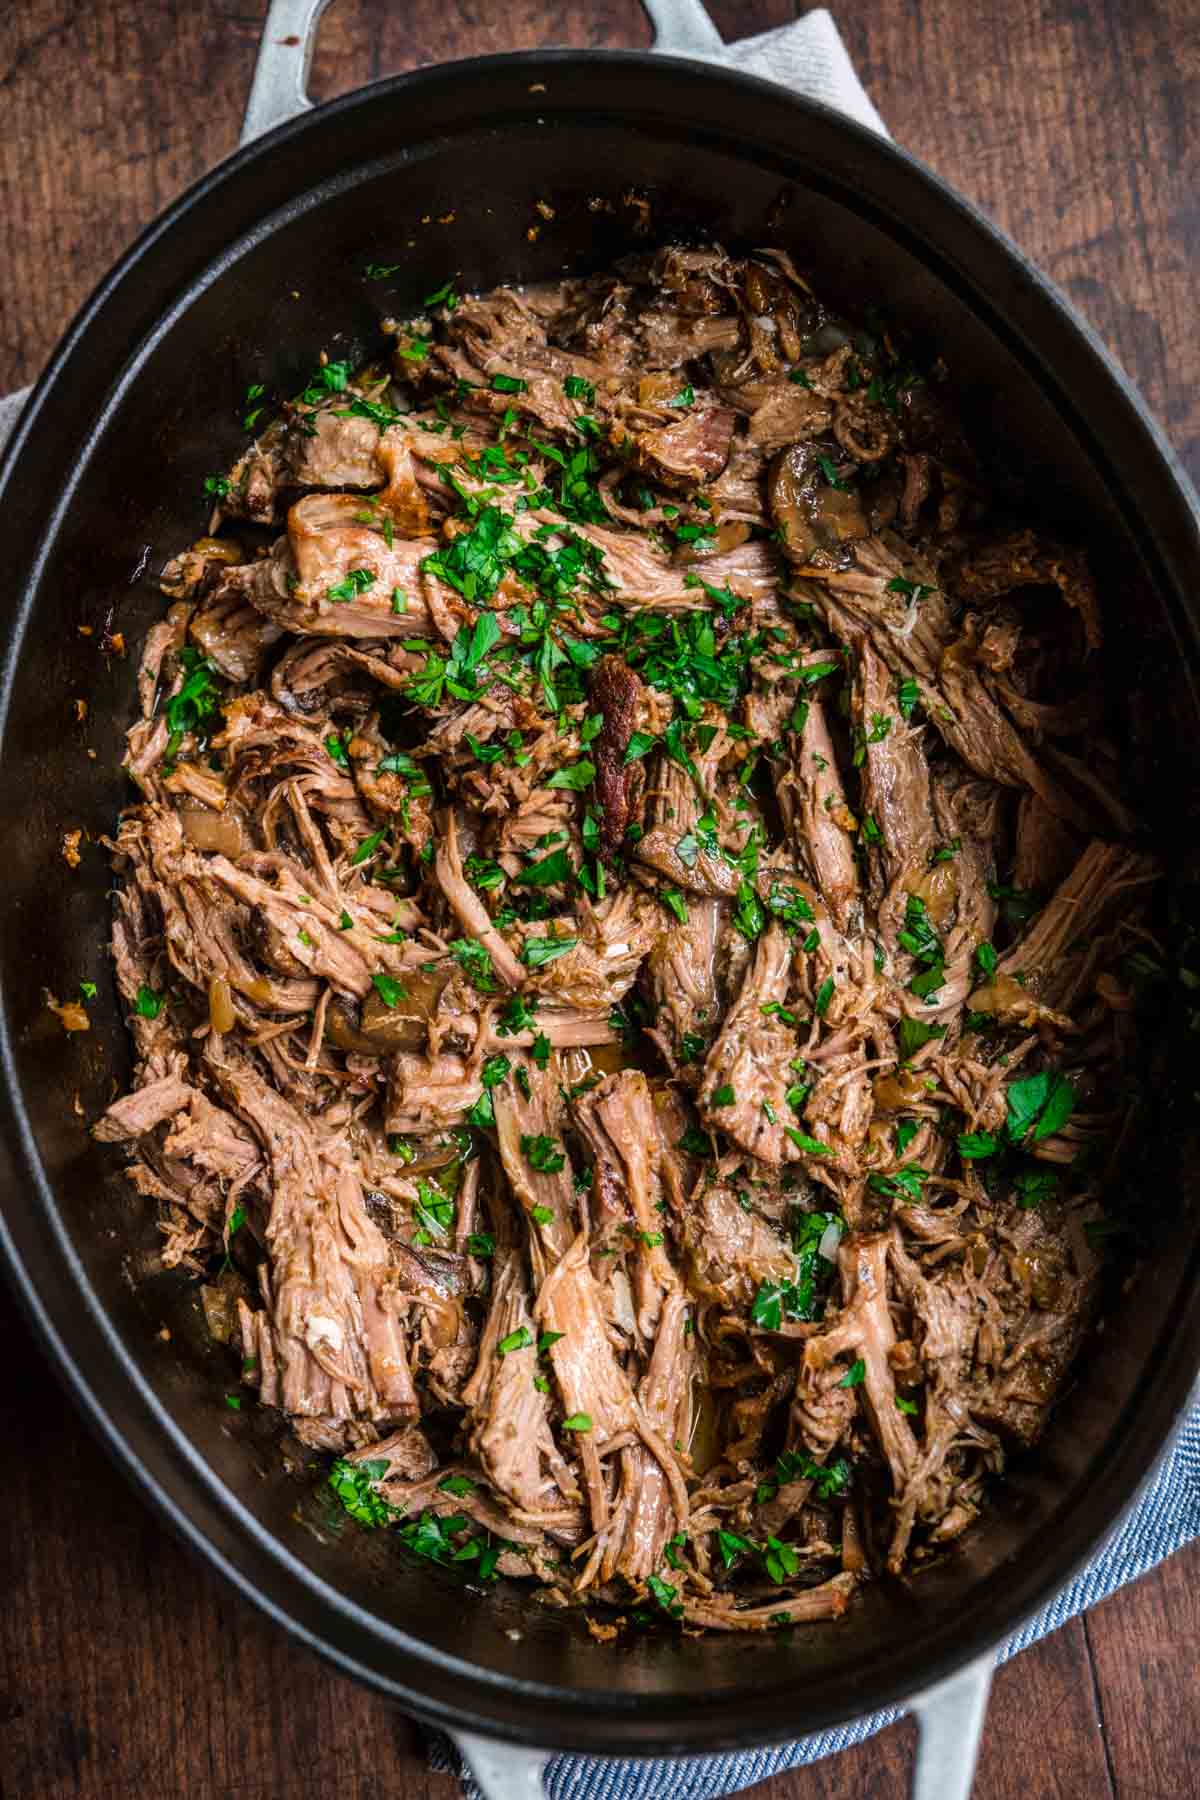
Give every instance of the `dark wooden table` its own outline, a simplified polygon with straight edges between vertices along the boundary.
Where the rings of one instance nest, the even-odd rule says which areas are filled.
[[[454,1782],[428,1772],[411,1725],[295,1647],[174,1544],[85,1433],[6,1300],[0,1300],[0,1520],[0,1795],[5,1800],[219,1800],[452,1800]],[[1197,479],[1200,475],[1200,351],[1193,321],[1200,254],[1200,10],[1195,0],[838,0],[834,11],[864,80],[895,135],[990,211],[1067,290],[1139,383]],[[79,302],[138,230],[178,192],[234,147],[265,0],[11,0],[0,8],[0,392],[32,379]],[[999,1674],[985,1737],[977,1800],[1102,1800],[1103,1795],[1183,1797],[1200,1794],[1200,1548],[1194,1548],[1019,1658]],[[622,45],[649,41],[637,0],[483,5],[476,0],[340,1],[327,16],[313,78],[324,97],[381,74],[479,51],[554,43]],[[834,1795],[896,1800],[905,1794],[913,1727],[902,1723],[854,1752],[755,1789],[756,1800],[808,1800]],[[711,6],[728,39],[782,24],[804,8],[776,0]]]

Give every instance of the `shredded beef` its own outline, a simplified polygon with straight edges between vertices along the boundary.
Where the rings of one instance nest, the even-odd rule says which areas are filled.
[[[93,1126],[157,1216],[162,1266],[201,1284],[205,1319],[247,1388],[313,1454],[352,1517],[476,1578],[535,1581],[552,1603],[609,1609],[588,1624],[603,1642],[651,1612],[692,1629],[759,1631],[842,1616],[860,1583],[914,1572],[973,1525],[1010,1447],[1037,1443],[1099,1304],[1109,1163],[1129,1138],[1142,1029],[1161,978],[1160,869],[1143,846],[1100,676],[1101,596],[1083,548],[1043,533],[966,442],[941,362],[914,367],[902,332],[832,310],[786,251],[668,246],[553,286],[461,296],[447,283],[418,318],[389,326],[390,365],[324,362],[221,481],[210,531],[163,570],[169,609],[144,642],[126,765],[140,795],[114,830],[114,978],[136,1051],[133,1083]]]

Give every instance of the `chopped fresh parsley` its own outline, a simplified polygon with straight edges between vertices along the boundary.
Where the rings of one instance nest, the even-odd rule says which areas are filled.
[[[360,1524],[372,1529],[387,1525],[400,1516],[399,1510],[388,1503],[378,1491],[375,1484],[386,1476],[390,1465],[386,1458],[357,1463],[339,1459],[331,1466],[327,1484],[348,1514]]]
[[[155,990],[142,983],[137,991],[137,998],[133,1003],[133,1011],[139,1015],[139,1019],[156,1019],[166,1003],[166,994],[155,994]]]
[[[1013,1145],[1036,1144],[1060,1131],[1070,1118],[1075,1106],[1075,1092],[1070,1082],[1058,1072],[1047,1070],[1008,1084],[1006,1134]]]
[[[690,916],[685,899],[678,889],[671,887],[666,887],[659,890],[659,897],[681,924],[687,924]]]
[[[454,279],[451,278],[431,294],[426,296],[422,304],[426,309],[443,305],[449,310],[454,310],[459,304],[459,297],[456,291]]]
[[[389,1008],[397,1008],[402,1000],[407,997],[407,991],[399,981],[385,974],[375,973],[371,978],[373,987]]]
[[[578,939],[574,938],[527,938],[521,953],[521,959],[529,968],[538,968],[564,955],[577,946]]]
[[[795,888],[787,888],[777,883],[772,886],[766,903],[768,910],[792,933],[802,930],[814,921],[815,915],[809,902]]]
[[[189,645],[179,651],[179,661],[183,676],[179,691],[166,702],[164,716],[169,735],[164,752],[164,766],[172,762],[185,735],[192,732],[203,740],[211,723],[220,713],[220,693],[214,680],[215,666]]]
[[[985,982],[990,981],[996,970],[998,958],[994,947],[988,942],[982,942],[976,946],[973,956],[974,963],[979,976]]]
[[[544,783],[545,788],[553,790],[581,791],[592,783],[596,774],[595,766],[589,761],[583,760],[575,764],[555,771]]]
[[[657,746],[658,739],[651,734],[635,731],[630,735],[623,759],[623,766],[644,757]]]
[[[447,947],[458,963],[476,991],[483,993],[492,993],[498,990],[490,954],[484,945],[473,939],[457,939],[449,942]]]
[[[540,860],[524,868],[513,879],[515,885],[548,886],[568,882],[575,871],[566,849],[558,848]]]
[[[552,1174],[561,1171],[565,1165],[565,1154],[557,1140],[544,1134],[533,1135],[521,1134],[520,1139],[520,1148],[531,1168],[540,1173]]]
[[[1043,1201],[1053,1198],[1058,1188],[1058,1176],[1052,1171],[1033,1167],[1018,1173],[1015,1178],[1014,1185],[1019,1206],[1024,1209],[1036,1209]]]
[[[796,1145],[803,1152],[814,1155],[831,1155],[831,1146],[819,1140],[793,1126],[784,1126],[785,1133]]]
[[[343,579],[326,590],[328,599],[340,602],[349,601],[366,592],[375,584],[376,576],[371,570],[356,568],[348,571]]]
[[[899,1029],[899,1044],[902,1058],[906,1059],[912,1056],[926,1043],[936,1038],[944,1037],[947,1029],[945,1025],[925,1023],[919,1020],[906,1016],[901,1019]]]
[[[928,1178],[928,1171],[914,1164],[906,1166],[889,1175],[876,1173],[869,1176],[868,1185],[873,1191],[893,1200],[916,1201],[920,1200],[923,1184]]]
[[[960,1156],[965,1160],[984,1160],[994,1155],[999,1147],[1000,1141],[996,1135],[988,1132],[959,1134],[956,1141]]]
[[[904,719],[909,721],[920,699],[920,692],[918,684],[914,679],[909,678],[900,682],[897,691],[897,701],[898,707]]]
[[[739,884],[732,917],[734,926],[743,938],[751,942],[761,933],[766,920],[766,914],[755,887],[750,881],[743,877]]]
[[[536,1023],[535,1015],[537,1000],[518,993],[511,996],[504,1007],[497,1024],[497,1033],[502,1036],[515,1036],[533,1028]]]
[[[350,858],[351,864],[357,866],[368,860],[379,848],[387,834],[387,828],[383,827],[363,840],[357,847]]]
[[[520,1326],[500,1340],[497,1345],[497,1356],[501,1358],[518,1350],[533,1346],[535,1340],[528,1327]]]

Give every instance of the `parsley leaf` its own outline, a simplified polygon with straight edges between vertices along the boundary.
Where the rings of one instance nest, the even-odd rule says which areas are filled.
[[[557,770],[543,783],[546,788],[553,790],[581,791],[591,784],[595,776],[595,766],[589,761],[583,760],[573,765]]]
[[[400,1516],[399,1510],[389,1504],[377,1490],[375,1484],[386,1476],[390,1465],[386,1458],[353,1464],[338,1458],[330,1469],[328,1484],[348,1514],[360,1524],[373,1529],[386,1525]]]
[[[407,997],[407,991],[400,982],[385,974],[377,973],[371,976],[372,984],[388,1008],[397,1008],[401,1000]]]
[[[557,1140],[544,1134],[533,1135],[520,1134],[520,1148],[531,1168],[540,1173],[557,1173],[565,1167],[565,1155]]]
[[[538,968],[562,956],[575,947],[578,941],[576,938],[527,938],[521,953],[521,959],[529,968]]]

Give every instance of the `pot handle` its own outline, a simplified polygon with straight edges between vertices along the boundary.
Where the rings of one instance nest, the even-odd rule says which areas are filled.
[[[313,107],[306,88],[319,21],[330,0],[272,0],[263,29],[239,142],[243,146]],[[702,58],[720,58],[724,48],[723,41],[700,0],[641,0],[654,30],[652,49],[663,53]]]
[[[970,1800],[978,1752],[994,1668],[990,1651],[910,1702],[910,1709],[918,1721],[919,1735],[910,1800]],[[543,1753],[460,1732],[451,1735],[485,1800],[543,1800],[542,1778],[549,1758]]]
[[[306,89],[320,18],[330,0],[272,0],[263,28],[239,143],[243,146],[313,107]]]
[[[546,1753],[496,1741],[465,1732],[451,1733],[454,1742],[485,1800],[544,1800],[543,1774],[549,1760]]]
[[[910,1701],[909,1709],[918,1720],[919,1733],[911,1800],[969,1800],[994,1668],[994,1656],[991,1651]]]

